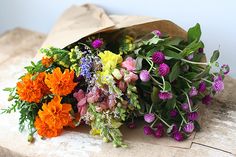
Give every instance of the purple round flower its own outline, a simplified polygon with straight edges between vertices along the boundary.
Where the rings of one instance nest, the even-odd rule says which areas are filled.
[[[187,56],[188,61],[189,60],[192,60],[194,58],[194,54],[193,53]]]
[[[162,52],[156,51],[158,52],[154,52],[152,56],[152,61],[156,64],[160,64],[164,62],[165,58],[164,54]]]
[[[224,88],[224,82],[222,80],[218,79],[217,79],[213,82],[212,87],[212,88],[216,93],[217,91],[217,93],[222,91]]]
[[[101,39],[97,39],[92,42],[92,47],[96,49],[96,48],[100,48],[103,44],[103,41]]]
[[[188,112],[189,111],[189,107],[188,103],[185,103],[181,104],[182,111],[183,110]]]
[[[161,91],[159,93],[159,97],[161,100],[165,100],[172,99],[173,96],[171,92]]]
[[[171,115],[169,116],[173,118],[176,117],[178,115],[178,111],[176,109],[172,109],[174,110],[171,110],[169,114]]]
[[[154,30],[153,33],[158,36],[161,36],[161,32],[158,30]]]
[[[183,128],[186,133],[192,133],[195,127],[194,128],[194,123],[192,122],[187,123],[184,127],[185,128]]]
[[[194,121],[198,119],[198,113],[196,112],[191,112],[187,114],[187,115],[189,121]]]
[[[212,100],[212,97],[210,95],[206,95],[206,96],[202,98],[202,103],[206,105],[210,105]]]
[[[192,97],[197,95],[198,93],[197,89],[193,86],[193,88],[192,86],[189,92],[189,96]]]
[[[147,70],[143,70],[141,71],[139,76],[142,81],[144,82],[148,82],[150,79],[150,75],[148,71]]]
[[[227,75],[229,73],[230,69],[229,65],[225,64],[224,63],[221,67],[221,71],[225,74],[223,75]]]
[[[154,136],[158,138],[162,137],[164,134],[164,127],[162,123],[159,123],[156,127],[156,131],[154,131]]]
[[[148,123],[150,123],[154,121],[155,119],[155,115],[153,113],[149,113],[144,115],[144,120]]]
[[[149,135],[153,134],[153,129],[149,126],[144,126],[143,130],[145,135]]]
[[[183,141],[184,137],[182,133],[179,131],[175,131],[175,133],[174,131],[172,135],[173,137],[176,141]]]
[[[206,83],[202,81],[203,82],[200,82],[199,86],[198,91],[203,93],[204,91],[205,93],[206,87]]]
[[[164,63],[160,64],[158,71],[159,75],[162,76],[166,76],[170,71],[170,69],[168,65]]]
[[[204,49],[203,48],[199,48],[198,51],[199,53],[203,53]]]

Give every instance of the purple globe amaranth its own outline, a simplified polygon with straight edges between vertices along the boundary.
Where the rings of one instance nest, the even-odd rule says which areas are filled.
[[[163,53],[159,51],[155,52],[154,52],[152,56],[152,61],[156,64],[160,64],[164,62],[165,61],[165,57]]]
[[[209,95],[207,95],[202,98],[202,103],[206,105],[210,105],[212,100],[212,97]]]
[[[160,91],[159,94],[158,94],[160,99],[163,100],[167,100],[172,99],[173,96],[171,92],[164,91]]]
[[[103,41],[101,39],[97,39],[91,42],[93,43],[91,44],[93,48],[98,49],[96,48],[100,48],[103,44]]]
[[[202,81],[203,82],[200,82],[198,89],[198,91],[202,93],[206,91],[206,83]]]
[[[216,79],[212,84],[212,89],[216,92],[218,93],[224,90],[224,82],[222,80],[218,79]]]
[[[181,105],[181,109],[184,111],[189,112],[189,107],[188,103],[184,103],[182,104]]]
[[[199,48],[198,51],[199,53],[203,53],[204,52],[204,48]]]
[[[224,63],[221,67],[221,71],[225,74],[223,75],[227,75],[229,73],[230,69],[229,65],[225,64]]]
[[[192,122],[187,123],[184,127],[185,128],[183,128],[186,133],[192,133],[195,127],[194,128],[194,123]]]
[[[153,135],[157,138],[159,138],[163,136],[165,131],[164,132],[164,127],[162,123],[158,123],[160,124],[157,124],[156,129],[153,134],[155,134]]]
[[[152,135],[153,133],[153,129],[149,126],[144,126],[143,130],[145,135]]]
[[[153,33],[158,36],[161,36],[163,34],[158,30],[154,30]]]
[[[146,82],[148,82],[150,79],[150,75],[148,71],[146,70],[142,70],[139,75],[141,81]]]
[[[170,70],[170,68],[167,64],[163,63],[159,65],[158,71],[159,75],[164,77],[165,76],[169,74]]]
[[[175,109],[174,109],[169,112],[171,113],[169,113],[171,118],[174,118],[178,115],[178,111]]]
[[[177,141],[183,141],[184,139],[184,138],[183,134],[179,131],[178,130],[172,133],[172,137]]]
[[[187,115],[189,121],[194,121],[198,119],[198,113],[196,112],[191,112],[187,114]]]
[[[144,120],[148,123],[152,123],[155,119],[155,114],[151,113],[146,114],[144,116]]]
[[[192,97],[197,95],[198,93],[197,89],[193,86],[193,88],[192,86],[189,92],[189,96]]]

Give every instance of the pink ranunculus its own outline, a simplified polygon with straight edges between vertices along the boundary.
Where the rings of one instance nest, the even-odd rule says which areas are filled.
[[[93,103],[97,102],[100,96],[100,91],[97,87],[93,87],[91,91],[86,95],[87,97],[87,102],[89,103]]]
[[[83,90],[80,89],[79,91],[73,94],[73,96],[77,99],[78,103],[77,104],[78,112],[79,112],[81,116],[85,115],[87,111],[87,98]]]
[[[120,81],[118,83],[118,88],[123,92],[125,92],[127,88],[127,85],[124,83],[126,82]]]
[[[135,82],[137,79],[138,81],[138,76],[132,72],[128,72],[130,73],[124,76],[124,80],[126,83]]]
[[[127,69],[129,71],[134,71],[136,68],[136,60],[131,57],[127,57],[125,61],[122,62],[122,67]]]

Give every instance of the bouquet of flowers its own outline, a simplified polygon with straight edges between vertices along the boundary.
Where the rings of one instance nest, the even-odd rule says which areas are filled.
[[[8,113],[18,110],[20,113],[19,125],[22,132],[26,127],[29,131],[29,141],[33,141],[33,135],[36,133],[44,138],[52,138],[60,135],[65,127],[70,127],[74,128],[83,125],[87,125],[91,126],[91,134],[101,136],[105,142],[113,142],[114,146],[126,146],[123,141],[120,128],[123,124],[131,128],[135,128],[135,122],[142,120],[147,124],[143,127],[144,134],[158,138],[165,136],[169,136],[178,141],[184,140],[200,127],[197,121],[199,116],[199,105],[209,105],[214,94],[221,92],[224,88],[223,78],[229,71],[229,65],[219,66],[217,60],[219,56],[219,50],[214,51],[212,56],[208,62],[206,62],[203,43],[200,39],[201,34],[200,25],[197,24],[188,30],[187,36],[187,40],[180,37],[173,37],[163,33],[158,30],[154,30],[148,34],[141,37],[134,37],[131,32],[122,33],[119,37],[114,40],[109,40],[114,34],[101,33],[86,37],[75,43],[63,49],[53,47],[43,48],[39,51],[44,54],[43,58],[36,63],[32,62],[30,66],[25,67],[27,72],[20,78],[15,88],[6,88],[5,90],[10,92],[9,101],[13,102],[9,108],[3,110],[4,113]],[[218,68],[220,72],[212,72],[212,67]]]

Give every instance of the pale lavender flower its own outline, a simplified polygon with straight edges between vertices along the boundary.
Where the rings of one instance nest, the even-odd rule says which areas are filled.
[[[140,73],[139,78],[140,76],[141,81],[146,82],[148,82],[150,79],[150,75],[148,71],[146,70],[142,70]]]
[[[149,113],[144,115],[144,120],[148,123],[150,123],[154,121],[155,119],[155,115],[153,113]]]
[[[194,128],[194,123],[192,122],[187,123],[184,127],[185,128],[183,128],[186,133],[192,133],[195,127]]]

